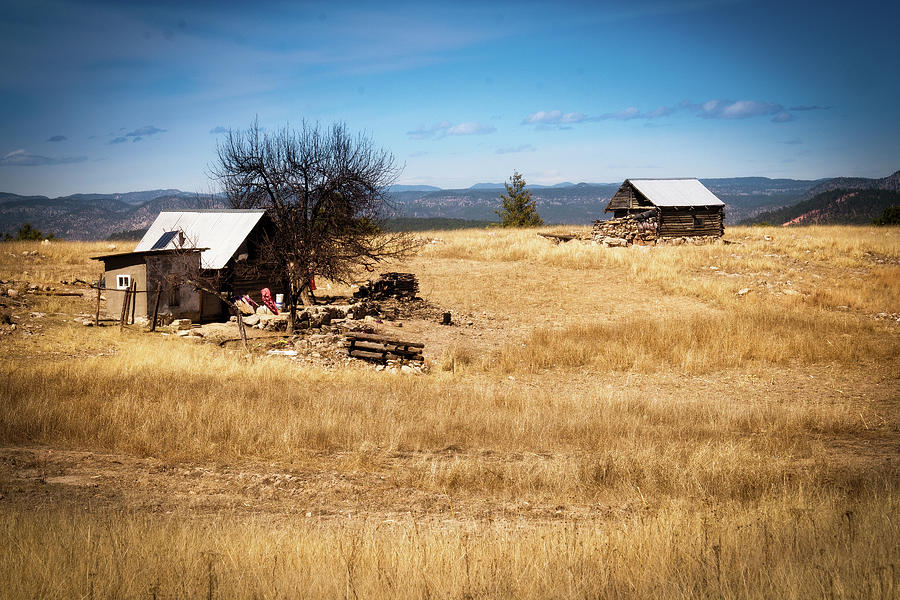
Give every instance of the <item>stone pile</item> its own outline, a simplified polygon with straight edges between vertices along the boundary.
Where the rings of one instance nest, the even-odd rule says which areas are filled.
[[[607,247],[618,246],[625,246],[633,244],[653,244],[657,242],[658,216],[654,209],[637,214],[603,221],[595,221],[592,233],[592,238],[595,242]]]
[[[722,238],[718,236],[685,236],[681,237],[661,238],[656,241],[656,245],[703,245],[722,242]]]
[[[368,319],[377,320],[380,314],[380,309],[376,304],[366,301],[348,305],[321,305],[305,307],[297,311],[295,327],[302,329],[316,329],[348,321],[364,321]],[[263,330],[276,331],[286,331],[289,315],[285,311],[276,316],[267,311],[258,311],[257,314],[243,317],[245,326]],[[236,317],[231,317],[230,321],[236,321]]]

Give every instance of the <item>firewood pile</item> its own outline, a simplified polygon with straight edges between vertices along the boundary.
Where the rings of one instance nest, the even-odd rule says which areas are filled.
[[[378,279],[360,287],[358,291],[354,293],[354,297],[359,298],[385,299],[389,298],[408,299],[416,299],[419,289],[417,277],[412,273],[405,273],[389,272],[382,273]]]
[[[603,221],[595,221],[593,228],[592,237],[594,241],[605,246],[625,246],[633,244],[652,244],[656,242],[659,219],[655,210],[649,210],[641,213]]]
[[[389,361],[414,362],[423,362],[423,343],[405,341],[392,338],[382,335],[354,332],[346,332],[345,336],[349,356],[374,362],[385,363]]]

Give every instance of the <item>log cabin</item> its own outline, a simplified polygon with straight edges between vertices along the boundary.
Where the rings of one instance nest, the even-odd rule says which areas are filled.
[[[609,201],[604,212],[613,212],[615,218],[619,218],[644,213],[649,210],[655,210],[658,216],[657,235],[660,238],[693,237],[699,236],[720,237],[724,234],[724,203],[718,198],[696,178],[685,179],[627,179]]]
[[[126,290],[133,282],[136,290],[133,309],[136,316],[150,318],[155,308],[156,291],[160,290],[159,313],[200,321],[217,319],[227,314],[226,306],[213,295],[199,291],[187,281],[197,279],[207,288],[234,296],[249,294],[258,299],[261,287],[269,287],[273,294],[282,293],[282,281],[273,266],[262,263],[260,247],[271,230],[271,221],[264,210],[224,210],[187,210],[160,213],[132,252],[91,257],[104,263],[103,287],[107,296],[106,311],[111,316],[119,316]]]

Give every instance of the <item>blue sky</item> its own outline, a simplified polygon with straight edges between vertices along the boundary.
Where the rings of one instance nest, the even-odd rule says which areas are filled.
[[[682,176],[715,177],[746,176],[816,178],[843,175],[882,177],[900,168],[900,53],[894,34],[900,11],[894,2],[763,2],[715,0],[527,3],[243,2],[1,2],[0,38],[4,40],[0,90],[0,191],[54,196],[79,192],[117,192],[166,187],[208,192],[212,185],[207,174],[223,129],[247,127],[256,116],[266,129],[307,121],[343,122],[391,151],[404,167],[399,183],[462,187],[485,181],[503,181],[517,168],[532,183],[550,184],[562,181],[619,182],[627,177]]]

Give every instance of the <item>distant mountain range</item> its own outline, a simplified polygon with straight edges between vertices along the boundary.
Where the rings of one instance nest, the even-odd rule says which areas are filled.
[[[116,194],[77,194],[63,197],[25,196],[0,192],[0,232],[13,234],[25,223],[64,239],[104,239],[114,235],[121,236],[147,229],[160,211],[224,207],[221,201],[174,189],[158,189]],[[774,179],[756,177],[701,179],[704,184],[726,203],[726,223],[790,220],[801,216],[804,212],[774,212],[812,199],[825,192],[873,189],[896,192],[900,189],[900,172],[882,179],[842,178],[814,180]],[[397,219],[424,227],[422,219],[444,219],[433,223],[451,223],[459,227],[459,220],[485,222],[495,220],[503,183],[479,183],[464,189],[441,189],[433,186],[395,185],[389,190]],[[549,186],[529,185],[541,216],[547,223],[588,224],[595,220],[609,218],[604,208],[621,183],[564,183]],[[858,194],[835,205],[854,208],[849,212],[833,211],[833,219],[851,219],[855,222],[870,222],[869,214],[884,203],[894,201],[886,196]],[[823,205],[809,205],[809,210],[823,210]],[[837,202],[840,196],[825,201],[832,203]],[[870,208],[858,208],[861,202]]]
[[[745,223],[764,223],[787,226],[821,224],[868,224],[881,215],[886,208],[893,206],[900,206],[900,170],[887,177],[879,179],[851,178],[835,178],[821,183],[808,190],[801,200],[795,204],[775,210],[764,212],[746,220]]]

